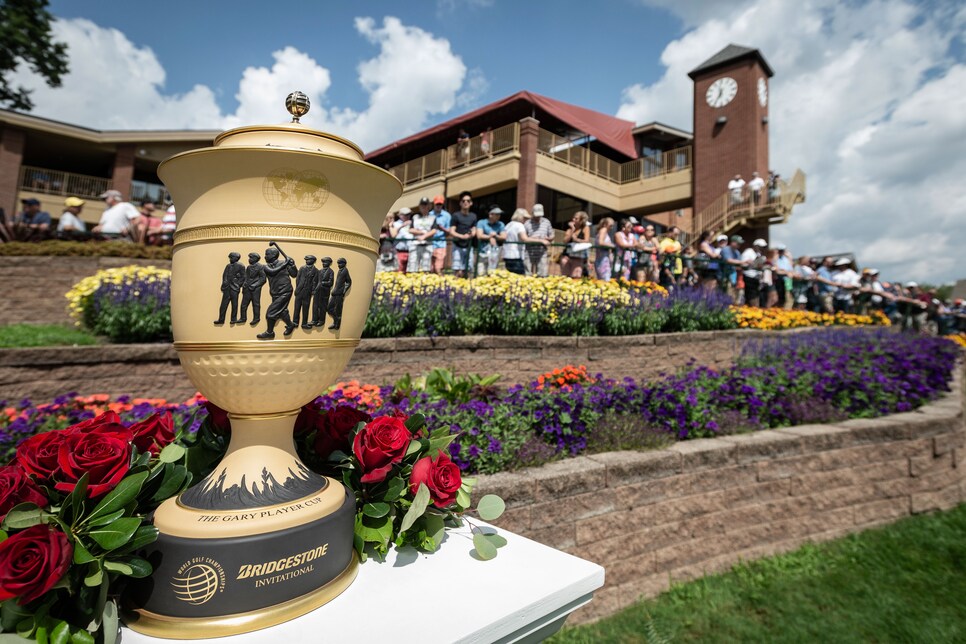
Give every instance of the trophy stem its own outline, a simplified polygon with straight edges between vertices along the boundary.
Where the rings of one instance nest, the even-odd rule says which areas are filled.
[[[231,442],[224,458],[207,477],[181,494],[178,502],[185,507],[200,510],[231,510],[250,509],[287,503],[315,494],[326,486],[325,478],[309,470],[300,460],[295,451],[293,436],[294,423],[299,411],[285,413],[257,415],[229,415],[232,426]]]

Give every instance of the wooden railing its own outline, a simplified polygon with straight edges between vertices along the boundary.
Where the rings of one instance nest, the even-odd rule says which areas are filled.
[[[803,202],[805,198],[806,175],[798,169],[789,183],[779,178],[777,194],[773,194],[765,187],[757,204],[747,189],[737,198],[727,191],[696,215],[694,221],[694,231],[728,232],[743,220],[753,219],[757,217],[788,216],[795,204]]]
[[[405,186],[446,174],[450,171],[470,166],[519,149],[519,124],[515,123],[494,129],[424,156],[390,168],[388,171],[394,174]]]
[[[620,183],[622,184],[690,169],[692,162],[692,146],[688,145],[663,152],[659,157],[645,157],[627,162],[621,165]]]
[[[111,179],[65,172],[30,166],[21,166],[18,185],[20,190],[24,190],[46,194],[96,198],[105,191],[112,187]]]

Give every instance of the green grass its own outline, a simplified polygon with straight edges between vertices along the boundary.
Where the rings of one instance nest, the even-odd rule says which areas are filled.
[[[711,641],[723,642],[966,642],[966,503],[948,512],[910,518],[888,527],[875,529],[820,545],[809,545],[792,553],[736,566],[730,572],[679,585],[653,600],[641,602],[612,617],[587,626],[566,629],[551,640],[554,644],[570,643]]]
[[[14,325],[0,326],[0,348],[11,348],[74,345],[91,345],[97,343],[97,338],[85,331],[61,325],[46,325],[16,324]]]

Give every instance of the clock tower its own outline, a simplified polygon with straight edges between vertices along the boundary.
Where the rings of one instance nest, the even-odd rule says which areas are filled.
[[[727,192],[728,182],[738,173],[747,183],[756,170],[764,180],[768,178],[768,124],[769,80],[774,73],[761,53],[756,49],[731,44],[688,73],[693,82],[693,205],[695,216]],[[766,229],[749,234],[767,237]]]

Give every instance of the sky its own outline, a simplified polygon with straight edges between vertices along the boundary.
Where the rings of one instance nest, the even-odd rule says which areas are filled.
[[[214,129],[285,120],[283,97],[296,88],[309,95],[313,107],[303,123],[347,137],[368,151],[524,89],[641,123],[656,121],[691,131],[692,92],[687,72],[730,43],[759,48],[775,72],[769,86],[771,165],[785,177],[800,167],[807,175],[807,202],[796,207],[788,224],[772,227],[772,241],[786,243],[795,255],[854,252],[862,266],[877,266],[886,278],[943,284],[966,276],[959,244],[966,238],[966,3],[955,0],[630,0],[447,0],[265,3],[246,0],[134,2],[115,0],[52,0],[55,36],[68,44],[71,70],[60,88],[50,89],[23,66],[14,79],[33,89],[36,115],[100,129]]]

